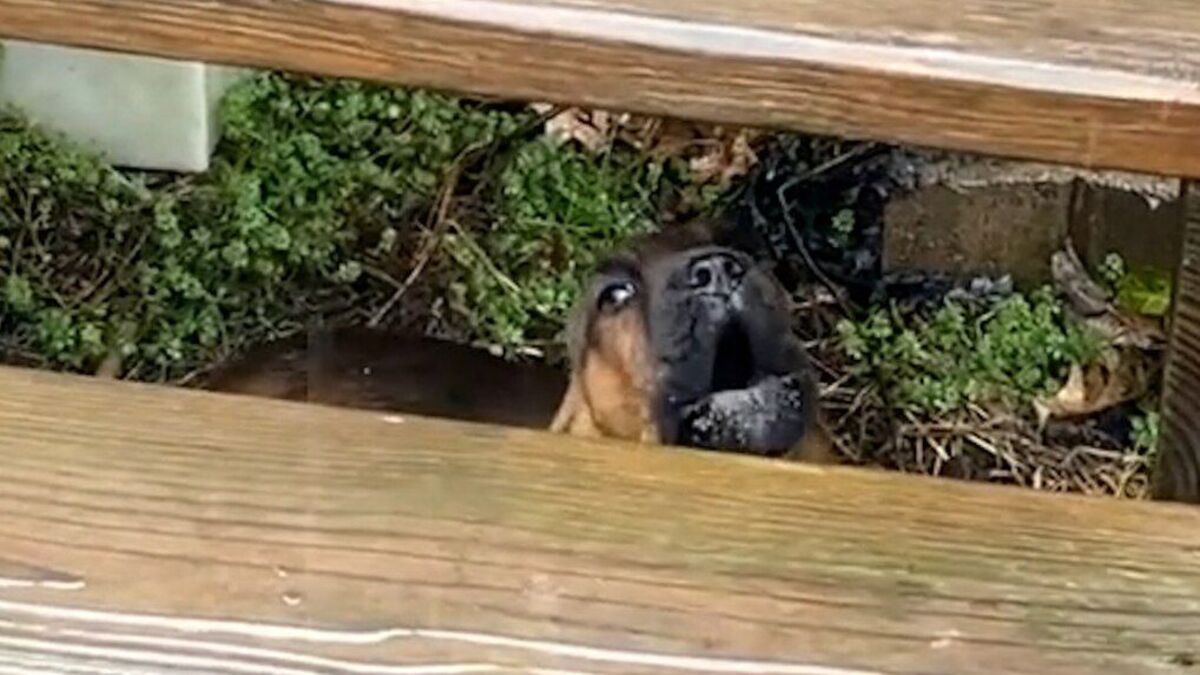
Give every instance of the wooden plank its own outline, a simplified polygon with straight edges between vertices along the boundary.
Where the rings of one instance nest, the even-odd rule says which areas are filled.
[[[1157,498],[1200,503],[1200,414],[1200,328],[1200,187],[1193,181],[1184,185],[1183,203],[1184,219],[1179,262],[1176,272],[1171,321],[1171,347],[1164,375],[1162,402],[1162,433],[1153,480],[1153,495]]]
[[[954,12],[941,0],[848,0],[833,3],[811,0],[214,0],[0,0],[0,36],[397,82],[491,96],[558,101],[707,120],[796,129],[1099,167],[1200,176],[1200,6],[1190,0],[1046,0],[1020,3],[998,0],[967,0]]]
[[[809,467],[723,455],[571,439],[542,433],[461,424],[0,368],[0,672],[42,667],[186,672],[510,672],[851,673],[1183,673],[1200,654],[1200,510],[1169,503],[1124,503],[859,470]]]

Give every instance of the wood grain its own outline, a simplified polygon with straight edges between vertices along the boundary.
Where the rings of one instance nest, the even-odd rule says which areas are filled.
[[[1184,187],[1182,241],[1179,263],[1176,271],[1171,320],[1171,346],[1164,374],[1162,405],[1162,432],[1153,479],[1153,494],[1156,498],[1200,503],[1200,367],[1200,185],[1189,181]]]
[[[183,0],[0,0],[0,36],[428,86],[479,95],[556,101],[699,119],[861,137],[1098,167],[1200,177],[1200,7],[1188,0],[1047,0],[1032,1],[970,0],[953,13],[941,0],[900,2],[785,0]]]
[[[1123,503],[849,469],[825,469],[724,455],[579,440],[554,435],[0,368],[0,672],[43,665],[57,672],[248,672],[463,673],[467,672],[900,673],[1183,673],[1200,653],[1200,511],[1173,503]]]

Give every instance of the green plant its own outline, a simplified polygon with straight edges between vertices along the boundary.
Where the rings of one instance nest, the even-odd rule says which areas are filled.
[[[896,310],[875,310],[862,321],[845,320],[838,325],[842,349],[857,374],[876,382],[891,403],[921,414],[935,415],[951,412],[969,404],[1018,406],[1050,392],[1059,385],[1071,363],[1084,363],[1098,355],[1099,341],[1067,316],[1047,288],[1026,296],[1017,294],[989,303],[964,303],[948,300],[929,315],[917,314],[902,317]]]
[[[849,247],[851,240],[851,235],[853,234],[856,223],[855,215],[853,210],[849,208],[843,208],[834,215],[831,222],[831,239],[838,247]]]
[[[1121,281],[1125,276],[1127,272],[1127,268],[1124,259],[1119,253],[1113,252],[1109,252],[1105,257],[1100,266],[1099,270],[1099,274],[1101,278],[1109,287],[1114,293],[1119,286]]]
[[[508,349],[555,336],[585,276],[601,255],[631,236],[652,230],[654,221],[650,203],[661,176],[659,167],[635,157],[612,152],[596,157],[541,138],[521,146],[502,171],[494,199],[491,228],[483,233],[453,232],[447,239],[448,249],[460,266],[461,276],[450,285],[457,305],[483,337]]]
[[[1146,457],[1150,457],[1158,446],[1160,434],[1160,414],[1155,411],[1148,411],[1143,414],[1132,417],[1130,421],[1132,426],[1130,440],[1134,450]]]
[[[87,153],[58,141],[55,137],[30,129],[16,113],[6,110],[0,113],[0,285],[5,290],[0,300],[0,334],[7,336],[4,342],[44,356],[52,363],[78,368],[100,357],[116,331],[115,316],[132,310],[137,301],[131,293],[113,292],[131,281],[136,272],[127,254],[143,246],[153,227],[156,197],[141,178],[123,176]]]
[[[1159,317],[1163,316],[1169,311],[1172,294],[1172,273],[1143,267],[1131,269],[1117,252],[1109,252],[1098,270],[1101,278],[1115,298],[1118,306],[1127,311],[1148,316]]]
[[[177,376],[205,361],[217,347],[260,338],[299,318],[305,297],[359,281],[364,265],[359,237],[373,235],[426,209],[448,166],[469,146],[486,144],[520,126],[524,116],[431,93],[343,80],[328,80],[268,73],[237,85],[222,102],[224,133],[209,172],[195,177],[161,176],[117,170],[9,113],[0,118],[0,334],[9,348],[34,354],[51,365],[88,370],[109,351],[118,350],[139,376],[155,379]]]
[[[1172,297],[1172,278],[1171,273],[1149,269],[1138,269],[1127,274],[1122,278],[1117,291],[1117,304],[1128,311],[1152,317],[1162,317],[1169,311]]]

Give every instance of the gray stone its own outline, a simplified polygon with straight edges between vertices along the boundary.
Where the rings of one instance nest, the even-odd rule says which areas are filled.
[[[1090,171],[1072,167],[947,155],[928,157],[919,164],[914,190],[893,196],[885,209],[884,271],[889,272],[935,272],[963,278],[1009,274],[1023,287],[1050,281],[1050,257],[1070,238],[1087,263],[1097,265],[1110,250],[1120,253],[1134,263],[1159,263],[1172,257],[1176,248],[1170,233],[1178,230],[1180,181],[1130,173]]]
[[[247,73],[244,69],[89,49],[16,41],[3,41],[0,57],[0,104],[11,105],[41,126],[58,132],[120,166],[145,169],[193,172],[206,170],[219,135],[216,104],[229,86]]]

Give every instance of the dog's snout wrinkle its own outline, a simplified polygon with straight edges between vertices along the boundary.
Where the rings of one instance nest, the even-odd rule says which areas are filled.
[[[746,273],[746,266],[734,256],[724,252],[711,252],[691,260],[688,266],[687,275],[689,286],[698,292],[722,295],[732,294],[739,286]]]

